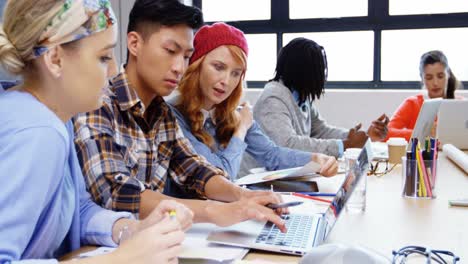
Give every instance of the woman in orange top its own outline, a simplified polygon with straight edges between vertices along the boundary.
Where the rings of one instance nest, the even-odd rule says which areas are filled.
[[[388,134],[387,138],[394,137],[403,137],[408,141],[409,141],[420,110],[425,99],[441,98],[448,99],[455,99],[455,90],[462,87],[461,82],[456,79],[449,66],[446,56],[440,51],[435,50],[424,53],[421,57],[419,69],[422,82],[423,88],[427,89],[427,94],[421,94],[407,98],[399,107],[392,116],[388,125]]]

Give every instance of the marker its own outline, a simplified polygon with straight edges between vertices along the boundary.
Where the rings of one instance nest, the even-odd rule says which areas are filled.
[[[292,195],[299,197],[300,197],[312,200],[328,203],[331,203],[331,201],[326,199],[322,199],[317,197],[312,196],[299,193],[293,193]]]
[[[171,220],[175,220],[176,218],[176,211],[174,210],[172,210],[169,212],[169,216]]]
[[[271,209],[276,209],[289,207],[301,205],[304,202],[300,201],[293,201],[295,202],[291,202],[276,204],[272,204],[270,203],[265,206]]]

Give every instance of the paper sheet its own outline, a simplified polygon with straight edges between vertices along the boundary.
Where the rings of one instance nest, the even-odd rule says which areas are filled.
[[[179,256],[179,259],[195,259],[212,260],[220,262],[231,260],[241,259],[248,253],[248,249],[221,245],[210,243],[206,240],[210,232],[220,228],[212,224],[194,224],[192,228],[186,233],[186,238],[182,245],[182,252]],[[210,263],[208,262],[196,262],[199,263]],[[183,263],[188,263],[184,261]]]
[[[186,237],[182,245],[182,251],[179,256],[180,263],[194,264],[231,263],[235,260],[241,259],[248,253],[248,249],[214,244],[206,241],[206,239],[210,232],[220,227],[218,227],[212,224],[194,224],[190,230],[186,232]],[[104,247],[97,248],[98,249],[80,254],[77,258],[83,258],[101,255],[112,252],[116,248]]]
[[[264,182],[281,179],[282,180],[290,178],[301,177],[306,176],[311,178],[314,177],[321,177],[317,173],[320,169],[320,164],[311,161],[302,167],[293,168],[281,170],[271,171],[266,171],[266,172],[250,174],[237,180],[235,184],[242,185],[246,185]]]

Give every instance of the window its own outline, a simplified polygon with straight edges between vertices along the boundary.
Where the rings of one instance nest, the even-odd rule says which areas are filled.
[[[203,0],[203,4],[202,9],[204,16],[205,21],[237,21],[260,20],[269,20],[271,17],[271,0],[238,0],[234,1],[230,0]]]
[[[294,0],[290,1],[289,8],[289,17],[292,19],[317,18],[330,18],[363,16],[367,16],[368,7],[367,6],[368,0],[328,0],[324,1],[314,0]],[[338,6],[341,8],[336,8]]]
[[[450,67],[457,78],[461,80],[468,80],[468,54],[466,44],[466,39],[462,42],[463,36],[468,36],[468,28],[448,28],[444,29],[426,29],[404,30],[388,30],[382,32],[382,72],[381,76],[383,81],[420,81],[419,70],[419,61],[422,54],[431,50],[442,50],[447,57]],[[418,45],[409,45],[413,43]]]
[[[468,12],[468,1],[464,0],[410,0],[412,1],[404,0],[389,0],[389,15],[399,15],[422,14],[436,14],[451,13]]]
[[[248,68],[246,76],[246,81],[262,81],[267,80],[273,78],[276,62],[276,53],[277,49],[276,44],[276,34],[246,34],[246,37],[249,47]]]
[[[278,51],[293,38],[302,36],[315,40],[325,48],[329,64],[327,88],[363,88],[367,89],[394,88],[420,88],[418,66],[421,54],[432,49],[440,49],[446,54],[453,71],[460,80],[468,87],[468,51],[462,45],[468,42],[468,0],[463,0],[294,0],[193,0],[193,4],[204,11],[206,21],[226,21],[245,32],[250,46],[249,61],[247,75],[248,87],[261,88],[273,75]]]
[[[284,46],[293,39],[299,37],[304,37],[313,40],[325,48],[328,62],[328,81],[372,81],[373,77],[373,43],[374,37],[372,31],[352,31],[348,32],[330,32],[306,33],[284,34],[283,40]]]

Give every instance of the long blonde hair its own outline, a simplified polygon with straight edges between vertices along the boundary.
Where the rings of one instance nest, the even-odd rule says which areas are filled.
[[[33,57],[33,49],[38,42],[41,35],[51,20],[61,9],[64,3],[64,0],[9,0],[6,5],[3,15],[3,23],[0,28],[0,62],[7,71],[15,75],[22,74],[31,69],[31,60]]]
[[[177,103],[176,107],[186,118],[190,126],[192,134],[198,139],[211,148],[214,148],[214,140],[210,134],[203,128],[203,115],[201,111],[204,101],[204,97],[200,85],[200,73],[201,67],[206,55],[205,55],[190,65],[181,81],[178,89],[181,94]],[[245,53],[239,47],[231,45],[226,45],[235,60],[242,64],[244,70],[241,76],[239,83],[228,98],[221,103],[215,106],[215,112],[214,116],[216,123],[216,138],[222,147],[226,147],[239,124],[239,120],[235,113],[242,95],[242,81],[245,75],[247,64],[247,58]]]

